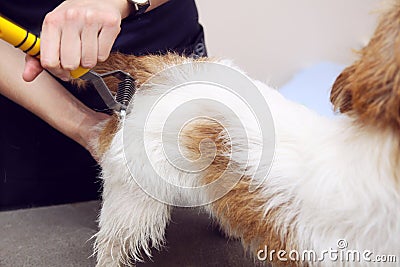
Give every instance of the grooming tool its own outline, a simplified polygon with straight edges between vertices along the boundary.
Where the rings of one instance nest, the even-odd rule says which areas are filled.
[[[102,99],[109,109],[125,114],[127,107],[135,92],[135,83],[133,77],[128,73],[121,70],[117,70],[106,73],[100,74],[92,70],[79,67],[79,68],[70,72],[72,78],[79,78],[88,81],[92,83]],[[40,56],[40,38],[0,15],[0,38],[26,53],[34,57],[39,58]],[[121,81],[118,85],[118,90],[115,98],[102,78],[108,77],[109,76],[113,76]]]
[[[136,90],[134,80],[132,76],[128,73],[121,70],[117,70],[105,73],[100,74],[90,70],[82,76],[80,78],[91,82],[94,86],[107,107],[115,111],[120,112],[126,112],[128,105],[134,94]],[[118,83],[118,88],[115,99],[114,97],[102,78],[108,77],[108,76],[112,76],[122,81]]]

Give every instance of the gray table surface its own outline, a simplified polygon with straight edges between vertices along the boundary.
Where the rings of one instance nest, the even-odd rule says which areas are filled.
[[[98,230],[96,221],[100,205],[98,201],[13,211],[0,212],[0,267],[38,267],[95,266],[95,259],[91,255],[93,241],[89,238]],[[172,221],[167,230],[167,249],[160,252],[154,251],[154,260],[136,266],[140,267],[161,266],[234,266],[257,266],[251,258],[245,254],[239,242],[225,238],[212,223],[208,216],[192,209],[175,209],[172,216]]]

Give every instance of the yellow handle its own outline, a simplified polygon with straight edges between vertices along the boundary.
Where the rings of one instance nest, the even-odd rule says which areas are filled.
[[[40,58],[40,38],[31,33],[5,18],[0,16],[0,38],[26,53],[34,57]],[[78,78],[82,76],[91,69],[86,69],[80,66],[79,68],[70,72],[72,78]]]

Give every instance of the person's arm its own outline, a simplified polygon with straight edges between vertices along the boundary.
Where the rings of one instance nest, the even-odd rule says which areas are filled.
[[[120,31],[121,20],[129,15],[131,11],[131,4],[126,0],[66,0],[52,11],[46,15],[42,28],[41,37],[41,55],[40,62],[27,55],[27,62],[23,75],[24,81],[33,81],[41,71],[45,68],[58,77],[64,80],[70,79],[69,72],[81,66],[85,68],[93,68],[99,62],[103,62],[108,58],[113,44]],[[169,0],[150,0],[151,5],[147,11],[156,8]]]
[[[65,88],[46,72],[41,73],[33,82],[29,83],[25,82],[21,76],[24,66],[24,54],[10,45],[1,40],[0,41],[0,93],[35,114],[57,130],[79,143],[95,156],[95,152],[91,146],[91,142],[96,138],[98,134],[94,127],[103,120],[110,116],[96,112],[88,108],[67,91]]]
[[[0,93],[38,116],[54,128],[77,142],[87,149],[92,155],[96,156],[90,143],[97,138],[98,132],[95,126],[110,116],[91,110],[78,100],[50,75],[46,72],[42,72],[43,68],[37,59],[27,56],[24,63],[24,54],[0,39]],[[65,78],[69,76],[69,69],[75,68],[82,62],[86,62],[85,67],[92,67],[100,60],[105,60],[108,56],[112,45],[119,31],[120,20],[130,13],[130,6],[126,0],[67,0],[53,11],[54,18],[48,23],[50,28],[46,29],[46,33],[41,41],[41,60],[45,57],[46,66],[51,67],[54,62],[49,64],[48,59],[56,61],[54,72]],[[81,24],[81,28],[70,27],[65,19],[72,13],[72,18],[78,9],[78,16],[72,25]],[[104,25],[104,12],[110,16],[114,15],[115,25]],[[152,8],[156,7],[169,0],[152,0]],[[86,19],[82,25],[82,18],[93,18],[93,22]],[[69,68],[62,70],[61,61]],[[94,23],[96,30],[90,33]],[[54,30],[59,38],[51,39],[55,35]],[[72,65],[66,62],[72,58]],[[94,22],[103,23],[100,26]],[[79,39],[74,35],[79,34]],[[63,50],[61,44],[65,44]],[[88,60],[88,54],[92,60]]]

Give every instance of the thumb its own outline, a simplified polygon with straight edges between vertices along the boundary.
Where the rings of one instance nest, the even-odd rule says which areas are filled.
[[[32,82],[43,70],[39,60],[29,55],[26,55],[25,58],[25,65],[24,70],[22,76],[23,80],[27,82]]]

